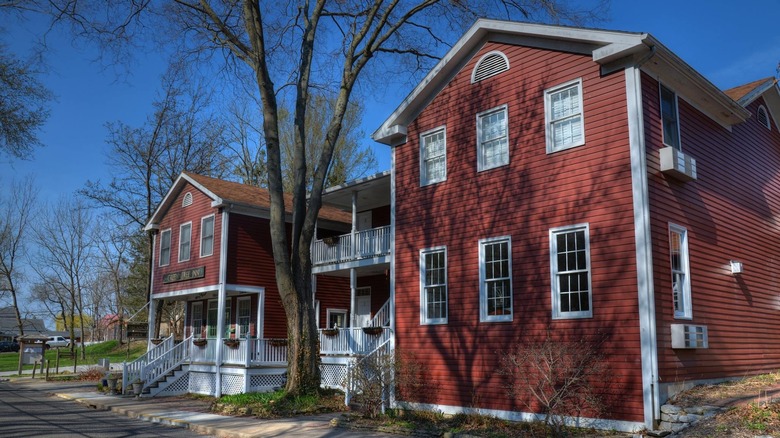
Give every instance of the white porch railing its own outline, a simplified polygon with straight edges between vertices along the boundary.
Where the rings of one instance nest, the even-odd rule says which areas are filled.
[[[184,362],[188,360],[190,355],[191,347],[190,341],[192,337],[188,337],[182,342],[177,344],[154,360],[150,362],[142,368],[141,377],[144,389],[149,386]]]
[[[317,265],[357,260],[390,254],[391,233],[390,225],[357,232],[353,236],[351,233],[332,238],[316,240],[311,244],[312,264]]]
[[[123,391],[127,391],[130,383],[139,380],[143,380],[142,374],[145,367],[150,363],[158,359],[168,351],[172,349],[174,345],[174,338],[172,334],[167,338],[166,338],[160,343],[154,346],[141,356],[132,362],[123,362],[123,368],[122,385]]]
[[[370,321],[368,325],[374,327],[379,327],[390,326],[391,319],[390,310],[390,300],[388,299],[382,307],[378,310],[374,316]]]
[[[221,353],[223,364],[248,366],[267,365],[287,365],[287,352],[286,339],[236,339],[223,345]],[[192,345],[190,355],[192,362],[215,363],[217,339],[207,339],[204,345]]]
[[[370,353],[391,338],[392,334],[389,327],[366,327],[364,328],[350,328],[320,329],[319,332],[321,354],[330,355],[360,355]]]

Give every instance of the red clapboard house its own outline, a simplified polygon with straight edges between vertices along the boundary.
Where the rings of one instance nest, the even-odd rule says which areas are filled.
[[[269,225],[270,201],[267,190],[185,172],[180,175],[145,228],[154,232],[151,315],[162,301],[182,301],[186,311],[184,339],[150,339],[150,350],[136,361],[125,365],[123,388],[137,380],[142,381],[146,393],[153,395],[192,393],[215,395],[269,390],[284,385],[287,362],[287,337],[286,318],[276,284]],[[389,231],[379,237],[369,229],[372,223],[371,209],[355,210],[367,198],[384,199],[384,204],[371,200],[371,208],[377,208],[373,220],[383,230],[389,226],[389,172],[342,186],[349,191],[345,205],[337,190],[331,190],[325,197],[334,199],[333,205],[324,204],[319,216],[317,234],[322,237],[312,246],[319,249],[313,281],[320,330],[324,385],[341,387],[350,359],[374,349],[389,339],[389,265]],[[369,325],[380,326],[378,335],[366,337],[360,328]],[[359,254],[352,251],[349,238],[356,238],[366,246]],[[149,334],[154,333],[154,319],[150,318]],[[365,304],[363,296],[372,300]],[[290,210],[291,198],[286,201]]]
[[[475,412],[519,420],[537,418],[535,412],[507,395],[504,377],[498,373],[500,354],[518,343],[557,339],[604,338],[600,348],[614,376],[613,386],[601,388],[608,402],[606,418],[580,418],[579,423],[626,431],[655,427],[661,404],[675,393],[692,385],[776,370],[780,365],[780,285],[780,237],[776,215],[780,213],[780,93],[773,77],[723,92],[650,35],[479,19],[373,135],[373,139],[392,146],[393,277],[395,346],[420,361],[435,389],[397,401],[404,405],[448,413]]]

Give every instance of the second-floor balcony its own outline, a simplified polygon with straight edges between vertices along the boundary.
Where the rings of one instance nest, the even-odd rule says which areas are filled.
[[[320,265],[353,261],[389,255],[391,244],[391,230],[390,225],[338,236],[316,240],[312,244],[312,262],[315,266]]]

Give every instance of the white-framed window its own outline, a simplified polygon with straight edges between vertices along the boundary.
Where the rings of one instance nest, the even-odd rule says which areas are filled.
[[[218,318],[218,304],[217,300],[209,300],[208,303],[206,318],[207,330],[206,330],[208,338],[216,338]]]
[[[202,337],[203,315],[203,306],[202,302],[193,302],[191,306],[191,315],[192,313],[191,323],[192,337]]]
[[[200,257],[205,257],[213,254],[214,240],[214,228],[215,216],[211,215],[206,217],[202,218],[201,225],[200,253]]]
[[[160,247],[159,262],[159,266],[166,266],[170,264],[171,248],[171,229],[165,229],[160,234]]]
[[[190,260],[191,238],[191,230],[192,226],[191,222],[189,222],[180,226],[179,247],[178,260],[179,262],[186,261]]]
[[[676,93],[662,85],[659,85],[660,89],[661,114],[663,133],[663,143],[676,149],[681,150],[680,137],[679,114],[678,109],[678,99]]]
[[[508,115],[507,105],[503,105],[481,113],[477,114],[477,143],[478,171],[486,170],[509,164],[508,135]]]
[[[230,338],[230,333],[232,321],[231,317],[232,305],[232,298],[226,298],[224,316],[224,324],[225,330],[223,336],[225,338]]]
[[[589,225],[584,223],[575,225],[550,229],[551,269],[552,303],[552,319],[587,318],[592,316],[591,269],[589,239]]]
[[[421,186],[423,186],[446,180],[446,127],[440,127],[435,129],[421,134],[420,139],[420,148]]]
[[[757,114],[757,119],[762,125],[771,130],[771,125],[769,117],[768,112],[765,106],[762,105],[758,107]]]
[[[674,313],[674,318],[685,319],[692,319],[692,313],[690,273],[688,241],[688,236],[687,229],[681,226],[669,223],[669,228],[670,250],[670,260],[672,279],[672,293]]]
[[[513,316],[512,297],[511,253],[511,238],[507,236],[479,240],[479,250],[480,300],[480,322],[511,321]]]
[[[437,247],[433,248],[420,250],[420,280],[421,296],[420,300],[421,304],[420,312],[421,324],[446,324],[448,316],[447,309],[447,254],[446,247]]]
[[[472,71],[471,82],[475,83],[494,76],[509,69],[509,61],[505,54],[499,51],[491,51],[480,58]]]
[[[241,297],[237,299],[237,323],[236,338],[247,338],[250,333],[251,309],[251,297]]]
[[[333,309],[329,308],[327,311],[327,328],[347,328],[347,309]]]
[[[545,91],[545,112],[547,153],[556,152],[585,144],[582,93],[582,79],[577,79]]]

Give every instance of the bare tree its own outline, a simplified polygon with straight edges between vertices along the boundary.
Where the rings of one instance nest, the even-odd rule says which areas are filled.
[[[83,337],[86,332],[84,325],[85,316],[84,303],[84,296],[94,274],[94,220],[84,201],[77,197],[71,198],[63,197],[54,205],[49,207],[35,228],[36,243],[39,248],[34,269],[43,281],[51,283],[54,290],[67,292],[66,306],[69,312],[62,317],[69,319],[70,338],[75,340],[75,326],[78,322]],[[82,342],[81,356],[85,357],[84,343]],[[71,342],[71,351],[75,346]]]
[[[11,183],[10,190],[0,193],[0,296],[7,294],[10,295],[15,312],[19,336],[25,335],[19,304],[20,293],[19,284],[22,279],[22,273],[19,265],[27,255],[27,235],[30,231],[36,209],[38,191],[32,178],[28,177],[21,181],[15,181]]]
[[[132,240],[129,227],[123,227],[116,224],[109,218],[104,218],[104,222],[96,228],[97,236],[96,235],[97,264],[99,272],[99,282],[96,286],[96,292],[100,291],[101,300],[95,303],[95,308],[102,307],[106,311],[116,316],[115,323],[119,328],[118,339],[121,343],[123,339],[121,329],[124,325],[127,295],[129,289],[128,285],[130,270],[130,259]]]
[[[294,395],[320,387],[315,313],[311,287],[310,245],[322,203],[322,193],[353,93],[360,79],[365,77],[373,59],[397,56],[411,62],[412,68],[425,69],[439,56],[447,38],[460,33],[475,17],[488,15],[552,21],[576,21],[590,16],[592,11],[578,11],[570,8],[565,0],[502,0],[445,2],[438,0],[414,0],[407,2],[392,0],[356,1],[303,0],[291,2],[261,2],[254,0],[175,0],[171,2],[133,2],[120,11],[92,13],[89,1],[61,0],[53,3],[61,6],[61,17],[70,19],[78,33],[102,37],[102,44],[128,39],[148,29],[165,29],[164,37],[179,42],[176,52],[198,61],[210,61],[217,55],[226,61],[224,71],[237,74],[234,78],[244,80],[250,74],[261,101],[262,127],[271,204],[270,225],[277,285],[286,314],[289,343],[287,390]],[[308,153],[308,112],[316,89],[328,90],[333,95],[332,112],[323,127],[324,136],[319,154],[312,159]],[[293,114],[293,175],[291,212],[286,211],[281,134],[280,102],[288,102]],[[143,17],[159,21],[154,25],[143,23]],[[292,219],[289,229],[286,221],[289,212]]]

